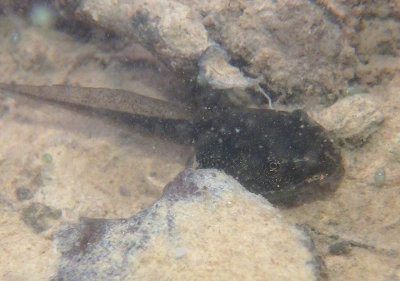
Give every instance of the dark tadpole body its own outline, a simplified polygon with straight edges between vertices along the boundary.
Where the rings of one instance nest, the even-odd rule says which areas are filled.
[[[139,94],[122,90],[76,87],[59,85],[53,86],[39,86],[0,84],[1,89],[46,100],[132,115],[142,123],[155,124],[162,123],[166,124],[166,128],[174,134],[194,139],[196,158],[199,168],[217,168],[234,177],[249,190],[262,195],[272,202],[290,203],[297,198],[307,199],[331,190],[335,187],[342,174],[342,166],[340,152],[329,133],[309,118],[306,113],[299,110],[288,112],[263,109],[250,109],[238,107],[214,107],[210,109],[194,110],[189,107],[143,96]]]
[[[331,192],[335,187],[342,174],[342,165],[340,152],[334,142],[332,136],[300,110],[289,112],[261,109],[227,108],[212,112],[203,113],[197,122],[198,138],[195,145],[196,149],[196,158],[200,168],[215,168],[220,169],[233,176],[250,191],[262,195],[272,202],[292,203],[296,198],[304,201],[324,195],[325,191]]]

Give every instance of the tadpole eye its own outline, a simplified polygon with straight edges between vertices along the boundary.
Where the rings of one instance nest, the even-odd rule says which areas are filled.
[[[270,162],[269,165],[269,170],[270,172],[274,172],[278,170],[279,168],[279,162],[275,161],[274,162]]]

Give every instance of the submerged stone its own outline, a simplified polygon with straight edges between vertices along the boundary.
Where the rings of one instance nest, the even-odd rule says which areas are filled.
[[[34,194],[33,194],[32,190],[26,187],[22,186],[22,187],[17,188],[16,193],[17,198],[19,201],[23,201],[28,200],[32,198]]]
[[[216,170],[197,170],[187,169],[179,174],[174,180],[165,187],[162,197],[151,206],[128,219],[82,219],[80,223],[67,225],[56,235],[61,256],[57,275],[53,280],[85,281],[108,280],[271,280],[319,280],[322,265],[312,250],[311,240],[301,230],[288,225],[282,219],[278,210],[262,197],[249,192],[230,176]]]
[[[367,94],[355,94],[357,95],[348,96],[341,99],[331,106],[313,115],[320,124],[329,131],[334,132],[336,136],[342,140],[342,142],[350,147],[361,147],[380,127],[380,126],[384,121],[384,115],[380,111],[378,106],[372,97]]]

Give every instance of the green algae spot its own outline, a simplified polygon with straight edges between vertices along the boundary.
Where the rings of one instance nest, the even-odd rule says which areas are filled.
[[[386,178],[386,174],[384,168],[383,169],[382,167],[377,169],[374,175],[374,184],[379,187],[383,186],[385,184]]]

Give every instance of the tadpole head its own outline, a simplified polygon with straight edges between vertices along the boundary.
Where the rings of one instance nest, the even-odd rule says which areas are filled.
[[[340,152],[329,133],[313,121],[302,111],[287,112],[261,109],[248,109],[231,108],[212,112],[206,112],[198,121],[199,135],[196,145],[196,159],[201,168],[215,168],[220,169],[233,176],[249,190],[262,195],[272,202],[281,202],[287,204],[291,204],[303,195],[302,200],[309,200],[334,189],[343,172]]]

